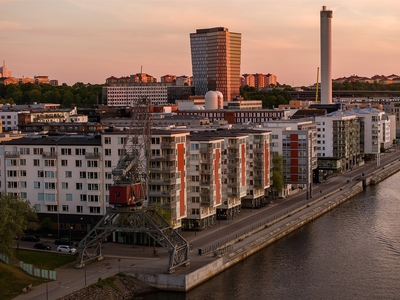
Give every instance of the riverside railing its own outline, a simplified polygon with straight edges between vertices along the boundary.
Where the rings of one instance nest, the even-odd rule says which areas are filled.
[[[281,219],[287,217],[300,210],[301,207],[305,208],[309,202],[303,201],[293,205],[288,208],[263,219],[247,226],[239,230],[234,232],[227,236],[223,238],[213,242],[203,247],[198,249],[199,255],[206,255],[211,253],[215,253],[216,251],[220,251],[226,248],[231,249],[229,246],[234,243],[245,238],[250,235],[262,230],[276,222]],[[230,251],[224,251],[220,254],[224,254]]]

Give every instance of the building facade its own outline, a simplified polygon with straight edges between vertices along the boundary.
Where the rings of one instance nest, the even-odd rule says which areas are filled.
[[[241,34],[237,33],[229,32],[227,28],[219,27],[206,29],[199,29],[194,33],[190,33],[190,39],[192,63],[192,71],[196,95],[204,95],[209,91],[221,91],[225,100],[229,101],[240,94],[240,77],[241,49]]]

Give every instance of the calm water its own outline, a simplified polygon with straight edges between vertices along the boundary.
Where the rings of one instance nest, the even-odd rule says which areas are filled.
[[[350,200],[339,207],[238,264],[186,294],[178,293],[160,293],[143,296],[143,299],[167,300],[225,299],[233,300],[252,299],[400,299],[400,172],[376,186],[370,187],[362,194]]]

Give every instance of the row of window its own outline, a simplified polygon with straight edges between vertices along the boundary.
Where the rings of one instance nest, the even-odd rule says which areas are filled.
[[[49,212],[57,212],[58,210],[58,206],[56,205],[46,205],[46,211]],[[94,214],[100,214],[100,207],[89,207],[89,213]],[[84,207],[82,206],[76,206],[76,213],[84,213]],[[62,212],[69,212],[69,206],[67,205],[62,205]],[[36,204],[35,206],[36,210],[40,212],[41,210],[41,204]]]

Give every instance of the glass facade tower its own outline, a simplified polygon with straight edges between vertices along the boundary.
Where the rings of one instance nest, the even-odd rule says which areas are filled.
[[[204,95],[209,91],[220,91],[223,95],[225,101],[230,101],[235,97],[240,95],[240,73],[241,51],[241,34],[229,32],[227,28],[221,27],[206,29],[199,29],[194,33],[190,33],[190,39],[193,77],[196,95]]]

